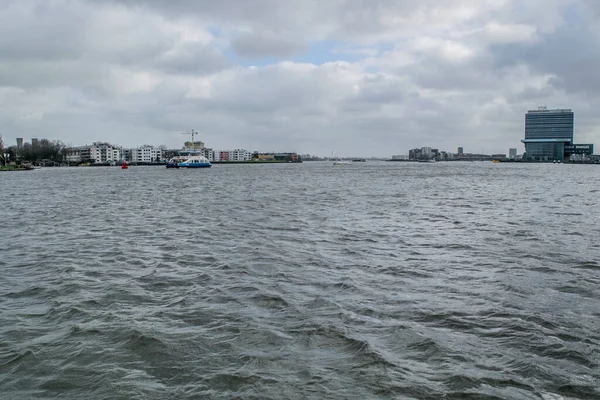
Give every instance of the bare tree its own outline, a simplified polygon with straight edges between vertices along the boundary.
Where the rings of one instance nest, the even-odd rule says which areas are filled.
[[[0,161],[1,163],[5,163],[4,157],[5,159],[4,152],[4,145],[2,136],[0,133]]]

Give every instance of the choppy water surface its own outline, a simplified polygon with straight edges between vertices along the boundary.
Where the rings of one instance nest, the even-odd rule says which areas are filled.
[[[168,170],[156,167],[108,168],[69,168],[0,174],[1,197],[0,220],[0,388],[2,399],[58,398],[71,399],[182,399],[190,398],[331,399],[600,399],[600,166],[469,163],[412,164],[379,162],[334,167],[329,163],[306,163],[298,165],[218,165],[208,170]]]

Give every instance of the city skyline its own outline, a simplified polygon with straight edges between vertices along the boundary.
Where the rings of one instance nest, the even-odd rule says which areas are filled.
[[[283,2],[271,0],[209,2],[145,0],[101,2],[17,0],[3,2],[0,30],[0,131],[8,144],[17,138],[46,137],[76,146],[101,139],[130,148],[145,143],[176,148],[181,141],[181,134],[193,127],[211,147],[295,151],[303,154],[389,157],[424,145],[451,150],[461,146],[472,153],[506,153],[510,147],[522,150],[524,111],[543,106],[573,109],[577,115],[575,135],[580,143],[600,143],[600,118],[595,104],[600,92],[596,55],[600,48],[595,38],[600,17],[600,5],[590,0],[560,0],[555,2],[504,0],[470,0],[410,2],[384,0],[317,2]]]
[[[71,145],[65,144],[64,148],[66,151],[73,150],[100,145],[107,145],[124,151],[137,150],[143,148],[152,148],[159,149],[163,151],[172,151],[196,148],[206,149],[217,152],[230,152],[243,150],[252,153],[256,152],[261,153],[286,153],[290,150],[256,149],[244,148],[239,146],[234,148],[217,148],[213,146],[209,146],[199,140],[194,142],[194,146],[191,141],[184,141],[183,146],[175,147],[169,147],[165,145],[159,145],[148,143],[144,143],[131,146],[124,146],[118,143],[109,142],[102,140],[94,140],[94,142],[76,145]],[[492,153],[486,153],[482,151],[464,151],[464,146],[457,146],[456,150],[450,149],[439,149],[429,146],[423,146],[421,147],[412,148],[403,153],[396,153],[385,156],[376,156],[370,155],[362,156],[368,158],[389,159],[400,154],[408,157],[410,152],[424,148],[435,149],[436,152],[452,154],[472,154],[476,155],[485,154],[489,155],[498,154],[508,154],[512,150],[517,154],[522,154],[518,148],[509,148],[508,152]],[[332,154],[302,153],[292,151],[292,153],[301,154],[305,156],[324,158],[350,158],[358,156],[356,155],[343,155],[331,153]],[[25,138],[16,138],[16,143],[10,144],[5,144],[7,148],[12,147],[21,148],[24,144],[33,145],[41,138],[32,138],[25,140]],[[48,140],[54,140],[50,138],[42,138]]]

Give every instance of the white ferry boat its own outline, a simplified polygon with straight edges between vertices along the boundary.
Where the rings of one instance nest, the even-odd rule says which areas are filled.
[[[205,157],[199,154],[180,154],[179,156],[171,158],[166,164],[166,168],[206,168],[211,167],[210,161]]]

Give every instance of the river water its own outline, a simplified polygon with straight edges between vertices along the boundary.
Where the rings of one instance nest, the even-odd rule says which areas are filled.
[[[600,167],[583,165],[462,163],[419,164],[370,162],[344,166],[308,162],[288,165],[218,165],[202,170],[168,170],[160,167],[62,168],[0,174],[0,399],[62,398],[76,399],[600,399]]]

